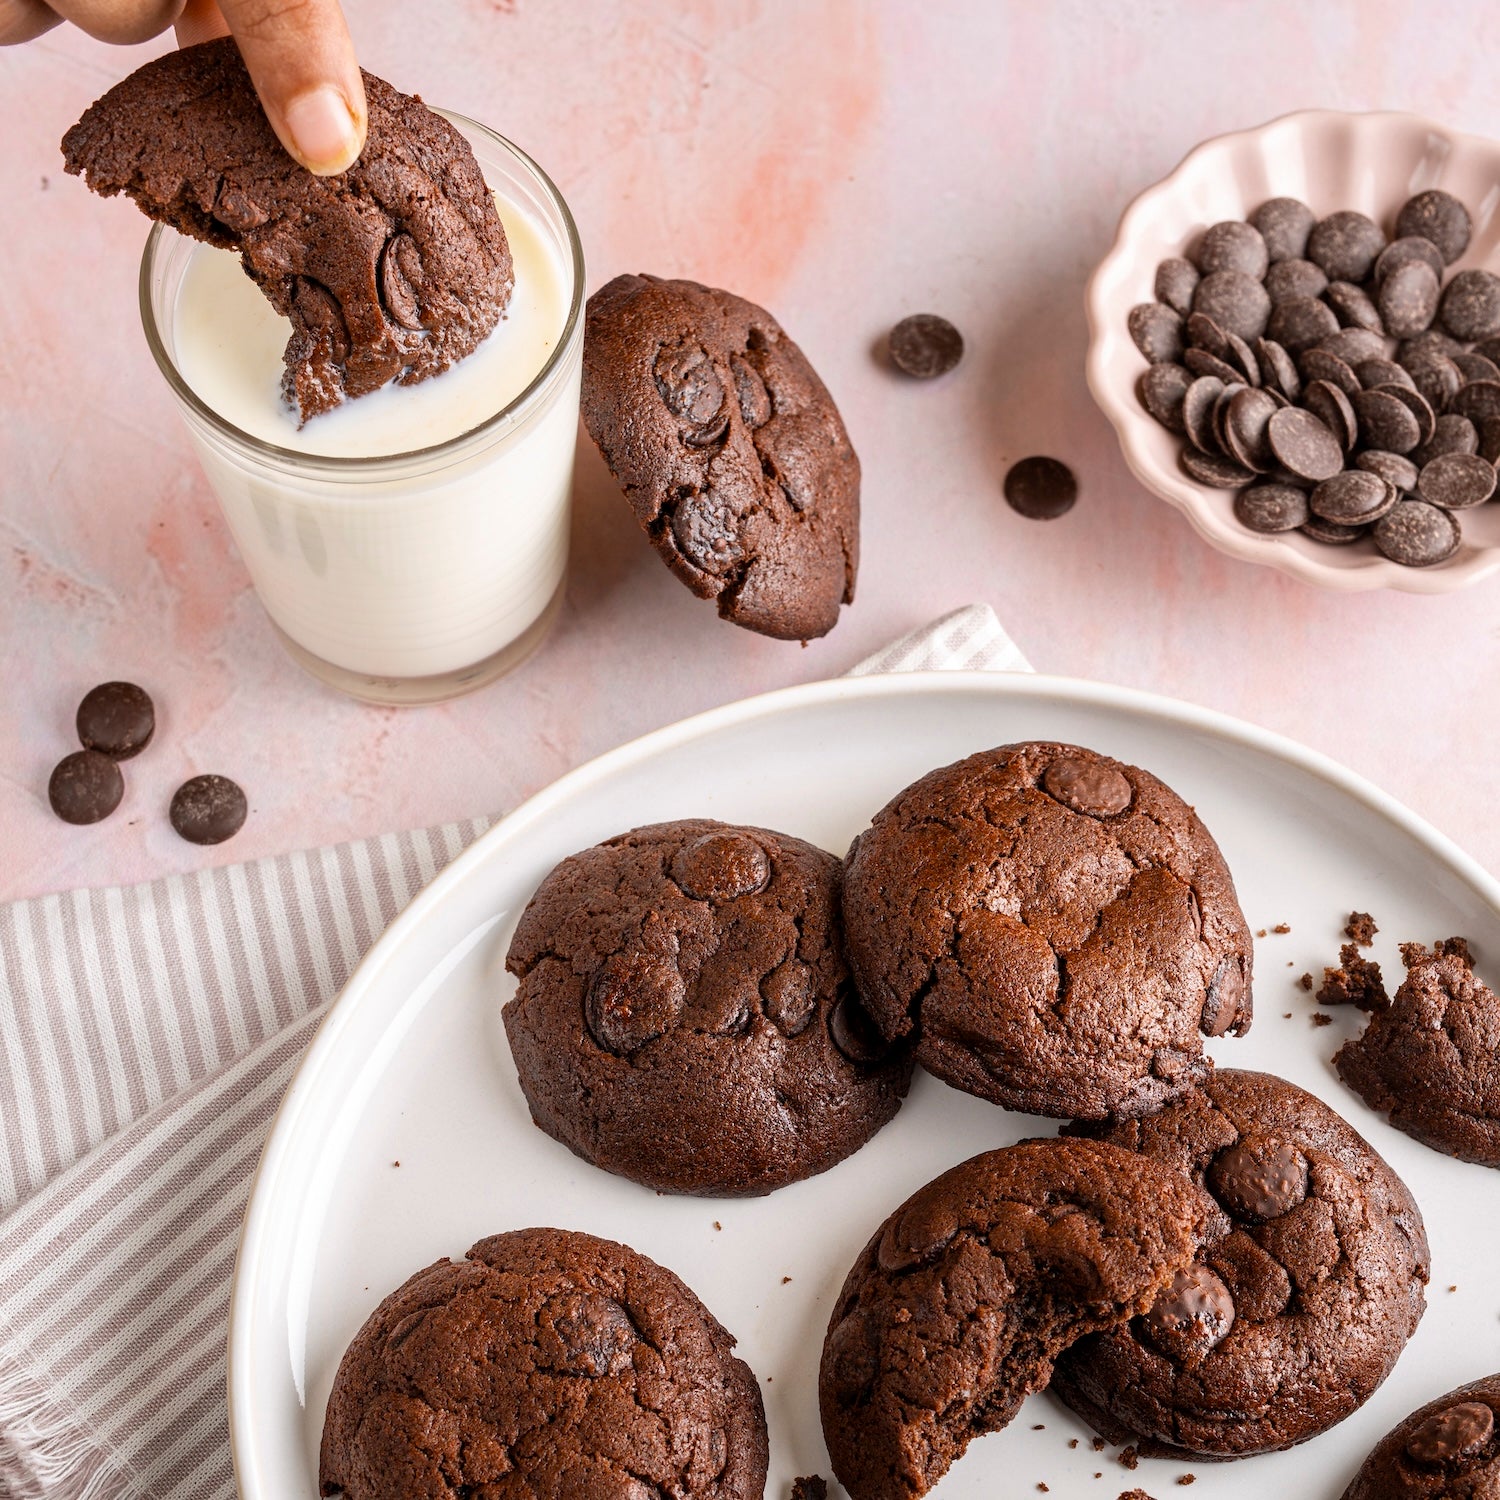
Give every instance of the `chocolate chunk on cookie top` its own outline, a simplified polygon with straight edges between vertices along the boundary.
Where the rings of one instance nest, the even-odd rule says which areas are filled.
[[[893,1041],[911,1038],[920,1064],[955,1086],[1010,1108],[1057,1117],[1094,1118],[1147,1112],[1189,1089],[1208,1071],[1202,1037],[1245,1032],[1251,1021],[1252,942],[1221,852],[1193,810],[1150,773],[1078,746],[1031,742],[987,751],[926,776],[891,800],[846,857],[845,926],[851,965],[875,1024]]]
[[[1386,1435],[1371,1453],[1344,1494],[1343,1500],[1487,1500],[1500,1492],[1500,1374],[1495,1374],[1455,1389],[1415,1411]]]
[[[66,168],[104,196],[126,192],[147,215],[199,240],[240,253],[247,273],[294,329],[285,352],[284,392],[304,420],[394,381],[409,385],[438,374],[470,352],[494,329],[510,296],[514,274],[505,232],[471,149],[460,132],[422,103],[366,72],[369,130],[365,149],[350,170],[328,179],[310,174],[289,156],[271,131],[234,42],[225,39],[171,52],[148,63],[94,103],[62,141]]]
[[[823,636],[837,623],[840,605],[853,600],[858,558],[860,467],[835,404],[805,356],[769,313],[738,296],[686,281],[625,274],[604,285],[588,301],[584,351],[582,410],[587,428],[657,550],[672,571],[700,598],[716,600],[721,617],[759,633],[792,640]]]
[[[1476,976],[1465,952],[1444,943],[1431,952],[1416,944],[1402,945],[1409,973],[1388,1005],[1375,1009],[1364,1034],[1344,1044],[1333,1060],[1341,1078],[1373,1109],[1388,1116],[1392,1125],[1432,1148],[1465,1161],[1500,1168],[1500,997]]]
[[[1326,1104],[1279,1077],[1221,1068],[1199,1090],[1142,1120],[1066,1129],[1125,1147],[1184,1172],[1210,1194],[1217,1206],[1203,1253],[1144,1317],[1076,1344],[1059,1362],[1052,1389],[1111,1442],[1134,1442],[1149,1455],[1229,1459],[1299,1444],[1349,1416],[1386,1378],[1422,1315],[1430,1259],[1421,1216],[1408,1190],[1375,1151]]]
[[[912,1068],[908,1048],[886,1046],[862,1009],[846,968],[838,926],[842,866],[834,856],[786,835],[699,819],[637,829],[566,859],[547,876],[520,919],[506,962],[521,982],[502,1015],[520,1080],[536,1124],[587,1161],[661,1191],[726,1196],[763,1194],[826,1169],[858,1149],[898,1111]]]
[[[1058,1354],[1077,1339],[1146,1312],[1191,1264],[1212,1210],[1204,1195],[1177,1169],[1102,1143],[1043,1138],[985,1153],[950,1170],[914,1194],[878,1229],[845,1280],[824,1341],[819,1380],[821,1420],[834,1471],[853,1500],[914,1500],[935,1484],[976,1437],[1006,1427],[1028,1394],[1045,1387]]]
[[[566,1496],[637,1500],[668,1496],[689,1500],[761,1500],[767,1468],[767,1433],[759,1388],[751,1370],[733,1355],[734,1340],[678,1276],[623,1245],[575,1232],[536,1227],[481,1239],[460,1262],[441,1260],[413,1276],[376,1308],[343,1355],[328,1403],[320,1453],[320,1493],[355,1500],[456,1500],[465,1496]]]

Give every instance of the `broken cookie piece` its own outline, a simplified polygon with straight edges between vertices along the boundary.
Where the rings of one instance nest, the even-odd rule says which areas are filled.
[[[1376,1012],[1362,1035],[1346,1043],[1332,1060],[1343,1081],[1373,1109],[1388,1116],[1393,1126],[1432,1148],[1463,1161],[1500,1168],[1500,999],[1473,971],[1472,955],[1463,939],[1442,940],[1430,951],[1419,944],[1402,944],[1401,951],[1409,972],[1389,1004]]]
[[[348,172],[326,178],[313,175],[289,157],[270,128],[234,42],[225,38],[166,54],[145,65],[95,102],[63,139],[66,168],[103,196],[126,193],[148,216],[196,239],[239,252],[246,272],[294,329],[285,351],[284,395],[306,420],[394,381],[410,385],[440,373],[472,351],[494,329],[508,301],[515,277],[505,232],[469,144],[453,126],[422,103],[366,72],[369,128],[365,150]]]
[[[1145,1313],[1193,1258],[1213,1211],[1205,1195],[1175,1168],[1102,1142],[1041,1138],[985,1153],[948,1171],[913,1195],[878,1230],[846,1278],[825,1338],[819,1380],[821,1419],[835,1473],[853,1500],[915,1500],[939,1480],[975,1437],[1003,1428],[1014,1418],[1026,1395],[1047,1385],[1056,1357],[1076,1340]]]
[[[1318,1003],[1326,1006],[1350,1005],[1368,1012],[1382,1010],[1389,1002],[1379,964],[1362,956],[1354,942],[1345,942],[1340,949],[1340,966],[1325,968],[1323,984],[1315,996]]]

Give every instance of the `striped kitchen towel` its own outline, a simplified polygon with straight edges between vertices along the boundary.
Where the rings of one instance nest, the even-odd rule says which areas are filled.
[[[281,1095],[329,1005],[362,955],[413,896],[492,823],[480,819],[176,877],[129,889],[83,890],[0,906],[0,1495],[6,1500],[231,1499],[235,1494],[225,1410],[225,1344],[230,1278],[251,1176]],[[855,673],[945,669],[1031,670],[987,606],[969,606],[912,633],[853,669]]]

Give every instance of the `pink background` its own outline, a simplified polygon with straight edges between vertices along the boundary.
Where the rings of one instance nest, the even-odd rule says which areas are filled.
[[[846,0],[639,0],[625,7],[574,0],[358,0],[348,8],[365,64],[400,86],[493,124],[545,164],[576,211],[595,285],[625,269],[691,275],[764,301],[805,347],[838,399],[865,467],[863,557],[858,601],[830,637],[802,649],[723,625],[657,562],[586,440],[581,444],[573,561],[564,615],[544,650],[511,679],[443,708],[382,712],[347,702],[304,677],[275,644],[144,346],[134,292],[145,223],[127,203],[98,201],[61,171],[57,139],[88,102],[156,48],[116,51],[64,30],[0,55],[0,687],[0,898],[124,881],[508,807],[585,758],[687,713],[766,689],[837,674],[899,632],[967,601],[988,600],[1038,669],[1144,687],[1209,705],[1291,734],[1364,772],[1500,869],[1500,812],[1491,775],[1500,716],[1500,582],[1442,598],[1326,594],[1214,553],[1131,478],[1083,383],[1083,287],[1126,202],[1204,137],[1304,106],[1408,108],[1478,133],[1500,134],[1487,5],[1410,6],[1389,0],[935,4]],[[54,820],[44,800],[50,766],[74,745],[71,715],[86,688],[111,676],[141,681],[159,703],[158,741],[127,769],[127,801],[108,823],[77,830]],[[870,352],[893,320],[918,309],[952,316],[970,344],[959,372],[927,387],[899,381]],[[230,844],[198,851],[171,833],[165,805],[182,778],[209,769],[236,777],[250,793],[251,821]],[[1083,483],[1075,512],[1052,525],[1023,521],[999,497],[1006,464],[1033,451],[1062,456]]]

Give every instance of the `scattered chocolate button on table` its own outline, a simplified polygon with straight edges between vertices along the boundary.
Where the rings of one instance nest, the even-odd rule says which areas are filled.
[[[49,780],[48,793],[50,805],[59,818],[71,824],[86,825],[101,821],[117,809],[124,795],[124,777],[114,759],[95,750],[85,749],[68,754],[54,769]]]
[[[192,778],[181,786],[173,796],[169,814],[172,825],[179,835],[190,842],[202,845],[218,844],[233,836],[244,825],[248,809],[244,792],[234,781],[220,775],[206,774]]]

